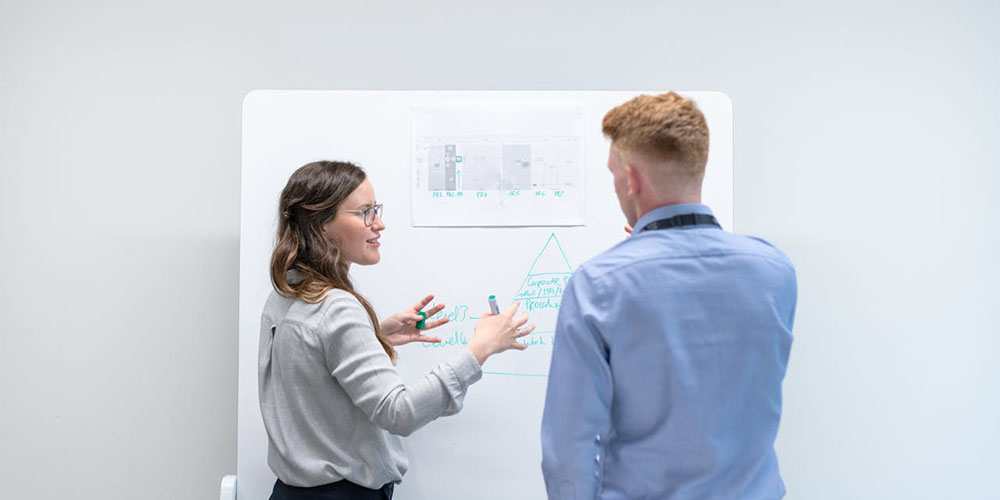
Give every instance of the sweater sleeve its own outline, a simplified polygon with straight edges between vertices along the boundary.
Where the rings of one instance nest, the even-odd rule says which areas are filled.
[[[453,358],[440,364],[420,380],[408,386],[404,384],[395,367],[377,339],[371,322],[365,310],[355,297],[345,294],[332,294],[325,299],[330,302],[317,329],[328,370],[354,402],[375,424],[393,434],[406,436],[440,416],[459,412],[468,386],[480,379],[482,375],[481,368],[472,354],[464,350]]]

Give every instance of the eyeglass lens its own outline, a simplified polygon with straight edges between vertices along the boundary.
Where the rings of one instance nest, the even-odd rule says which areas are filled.
[[[374,206],[366,208],[362,212],[364,219],[364,223],[367,225],[373,225],[376,215],[380,217],[382,216],[383,207],[382,203]]]

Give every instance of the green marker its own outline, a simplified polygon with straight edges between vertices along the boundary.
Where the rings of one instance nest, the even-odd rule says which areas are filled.
[[[418,314],[420,315],[421,319],[417,322],[415,326],[417,329],[421,329],[425,328],[425,326],[426,312],[422,311],[419,311]]]
[[[489,303],[491,311],[492,314],[495,315],[499,314],[499,308],[496,300],[495,295],[490,295],[489,298]]]

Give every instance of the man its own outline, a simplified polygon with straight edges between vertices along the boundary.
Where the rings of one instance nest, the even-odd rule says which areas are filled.
[[[603,133],[612,140],[608,164],[631,237],[581,266],[568,283],[559,312],[542,426],[543,470],[549,499],[726,499],[757,500],[782,498],[785,492],[773,446],[781,412],[781,384],[787,364],[797,293],[795,271],[785,254],[764,240],[723,232],[700,196],[708,152],[708,129],[703,115],[691,101],[671,92],[660,96],[639,96],[611,110],[603,120]]]

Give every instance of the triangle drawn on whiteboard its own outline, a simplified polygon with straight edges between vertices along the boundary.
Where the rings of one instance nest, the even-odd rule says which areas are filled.
[[[514,299],[516,301],[524,302],[528,311],[543,309],[557,309],[567,282],[574,271],[569,263],[556,235],[552,233],[531,266]]]

